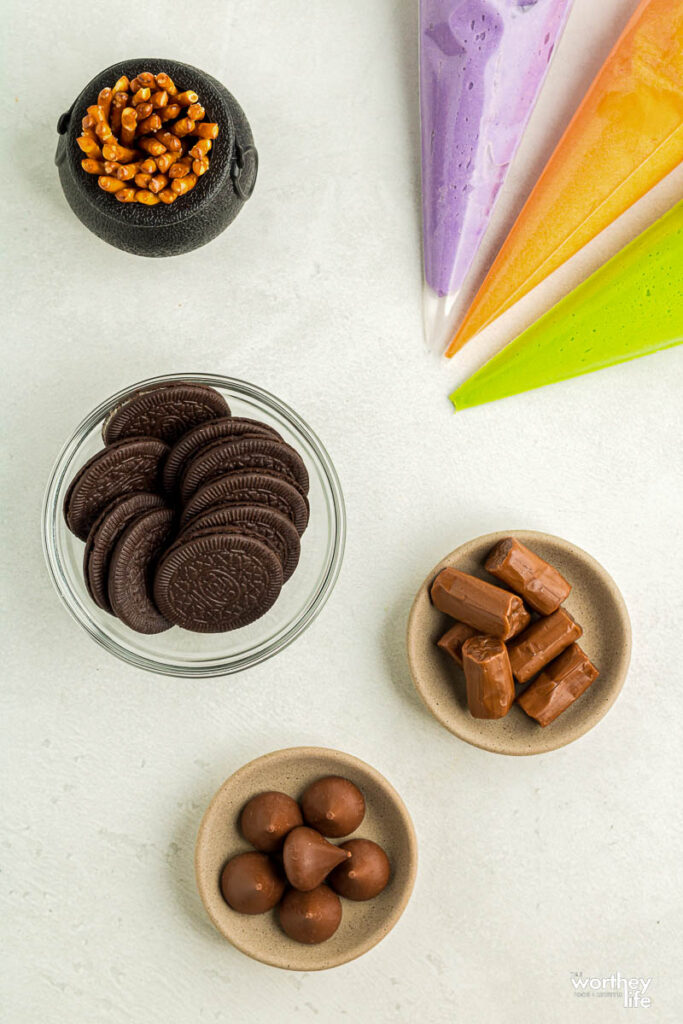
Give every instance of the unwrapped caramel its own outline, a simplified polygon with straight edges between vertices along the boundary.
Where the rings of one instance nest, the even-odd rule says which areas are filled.
[[[571,586],[559,572],[513,537],[509,537],[500,541],[490,553],[485,562],[486,570],[520,595],[531,608],[543,615],[549,615],[555,611],[571,592]]]
[[[529,627],[509,644],[509,654],[512,670],[516,680],[520,683],[527,682],[572,643],[581,637],[583,630],[564,609],[560,608],[551,615],[540,619]]]
[[[431,599],[436,608],[456,620],[436,643],[464,671],[469,709],[472,716],[481,719],[499,719],[506,715],[515,699],[515,683],[531,685],[516,699],[521,708],[542,726],[550,724],[587,689],[598,675],[597,670],[575,642],[583,636],[583,629],[561,605],[572,589],[570,584],[555,568],[512,536],[501,539],[485,558],[484,567],[509,589],[494,585],[478,577],[450,567],[440,571],[431,585]],[[534,610],[534,622],[525,602]]]
[[[578,698],[582,695],[598,676],[598,671],[577,644],[572,644],[541,673],[517,699],[517,702],[528,715],[533,718],[542,726],[546,726],[552,722]]]
[[[478,632],[496,637],[504,641],[518,634],[530,623],[530,616],[520,597],[468,574],[452,568],[445,568],[438,575],[431,587],[431,597],[434,604],[439,610],[468,625]]]
[[[462,645],[471,637],[476,635],[476,631],[471,627],[462,622],[457,622],[437,641],[437,645],[462,667]]]
[[[462,659],[467,688],[468,705],[471,716],[481,719],[496,719],[506,716],[515,698],[515,689],[507,649],[502,640],[491,636],[473,636],[464,643],[462,649]]]

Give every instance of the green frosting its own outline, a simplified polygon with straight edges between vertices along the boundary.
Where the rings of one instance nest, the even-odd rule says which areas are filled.
[[[458,411],[624,362],[683,342],[683,201],[671,210],[545,314],[451,394],[451,400]]]

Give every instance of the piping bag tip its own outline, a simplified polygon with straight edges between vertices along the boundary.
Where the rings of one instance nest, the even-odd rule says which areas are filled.
[[[468,391],[472,390],[468,386],[469,381],[466,381],[457,388],[449,395],[449,399],[453,407],[454,414],[461,412],[469,408],[482,404],[482,401],[475,396],[468,395]]]
[[[441,354],[456,325],[460,303],[460,291],[441,296],[425,282],[423,289],[423,327],[426,346],[430,352]]]
[[[467,317],[450,336],[450,341],[444,352],[445,357],[450,359],[468,343],[482,328],[472,327]]]

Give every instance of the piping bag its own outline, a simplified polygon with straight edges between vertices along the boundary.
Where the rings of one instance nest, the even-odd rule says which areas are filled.
[[[683,160],[683,0],[642,0],[590,88],[546,166],[445,353],[450,356],[586,244]]]
[[[450,313],[488,225],[493,206],[519,144],[546,75],[553,49],[566,21],[573,0],[420,0],[420,89],[422,150],[423,242],[425,276],[424,309],[426,338],[442,346],[448,330]]]
[[[683,343],[683,205],[681,201],[526,330],[451,394],[451,400],[458,411],[584,374]]]

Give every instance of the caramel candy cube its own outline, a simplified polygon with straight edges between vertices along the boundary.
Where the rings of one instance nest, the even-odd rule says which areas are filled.
[[[578,645],[574,644],[568,648],[543,671],[516,700],[526,713],[544,727],[551,723],[579,697],[580,697],[599,675],[598,671]]]
[[[476,631],[471,627],[461,622],[457,622],[437,641],[437,645],[462,667],[462,660],[461,649],[466,640],[475,635]]]
[[[431,597],[434,604],[439,610],[468,625],[478,632],[506,640],[518,634],[529,624],[530,616],[520,597],[468,574],[452,568],[446,568],[439,573],[431,587]]]
[[[515,698],[515,692],[513,678],[506,646],[500,639],[490,636],[474,636],[465,641],[462,647],[462,659],[467,687],[467,695],[469,711],[472,716],[479,719],[499,719],[507,714]]]
[[[513,537],[502,539],[486,558],[485,569],[522,597],[531,608],[543,615],[549,615],[556,611],[571,591],[571,586],[559,572]]]
[[[582,629],[564,609],[560,608],[550,616],[541,619],[530,626],[510,643],[508,650],[513,673],[518,683],[526,683],[571,644],[582,636]]]

